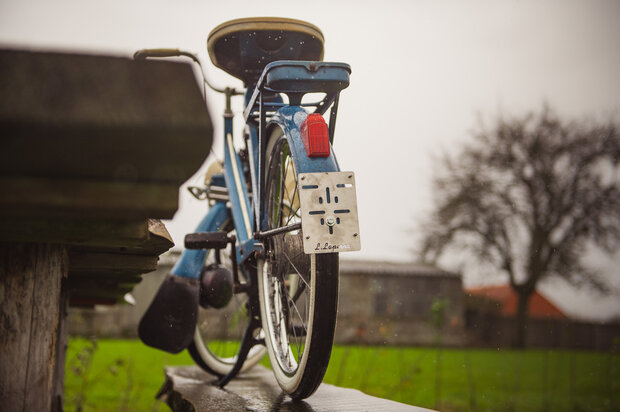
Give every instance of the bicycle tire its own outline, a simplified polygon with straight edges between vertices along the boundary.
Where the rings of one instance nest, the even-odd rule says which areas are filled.
[[[228,374],[236,362],[236,354],[240,348],[240,344],[226,342],[221,346],[222,332],[222,320],[225,328],[224,339],[231,335],[235,339],[240,339],[249,319],[245,322],[240,322],[234,327],[226,322],[235,322],[237,316],[241,316],[246,309],[247,295],[243,294],[237,294],[232,297],[231,301],[226,308],[220,309],[211,308],[207,309],[199,307],[198,321],[192,342],[187,349],[191,357],[198,366],[205,371],[220,378]],[[262,346],[255,346],[250,351],[242,367],[240,372],[247,371],[258,363],[264,356],[267,350]],[[215,332],[208,327],[213,325],[206,324],[206,316],[217,314],[219,324],[218,337],[209,338],[209,332]],[[214,262],[214,254],[209,250],[205,259],[205,265]],[[219,230],[225,230],[230,233],[232,226],[228,220]],[[229,326],[233,331],[228,333]],[[230,270],[232,265],[227,265]]]
[[[308,397],[317,389],[323,378],[330,358],[335,330],[338,299],[338,254],[304,255],[301,239],[302,234],[300,230],[275,236],[265,243],[266,257],[257,262],[259,295],[262,322],[266,345],[273,371],[280,387],[294,399],[302,399]],[[282,129],[276,126],[267,143],[265,192],[266,208],[270,229],[287,224],[295,223],[300,217],[295,208],[298,204],[298,192],[295,188],[291,199],[290,192],[284,188],[288,173],[296,173],[286,138]],[[301,307],[299,289],[305,294],[305,307]],[[297,324],[300,320],[306,336],[301,337],[301,330]],[[284,192],[289,194],[288,199],[284,199]],[[292,248],[281,246],[290,243]],[[296,174],[292,180],[297,185]],[[289,217],[283,211],[288,209]],[[288,235],[290,240],[282,240]]]

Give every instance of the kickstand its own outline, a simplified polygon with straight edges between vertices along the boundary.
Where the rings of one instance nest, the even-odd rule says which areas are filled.
[[[240,349],[237,355],[237,359],[233,367],[228,374],[222,377],[218,382],[218,387],[223,387],[239,373],[252,347],[256,345],[263,344],[264,346],[264,339],[256,339],[253,333],[261,328],[260,310],[257,293],[255,289],[250,287],[248,292],[249,296],[248,314],[250,319],[244,333],[242,340]],[[256,284],[257,278],[256,272],[252,271],[251,277],[250,281]]]

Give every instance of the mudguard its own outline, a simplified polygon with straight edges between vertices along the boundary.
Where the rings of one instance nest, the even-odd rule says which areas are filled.
[[[193,250],[185,249],[179,260],[165,279],[139,323],[138,332],[139,337],[146,345],[172,353],[177,353],[187,348],[192,341],[196,326],[199,301],[200,281],[199,283],[200,273],[206,257],[207,250]],[[224,202],[216,202],[195,230],[199,232],[206,232],[219,230],[230,217],[229,212]]]
[[[286,106],[277,111],[271,120],[268,126],[268,130],[276,124],[280,126],[284,131],[291,151],[296,169],[296,174],[315,172],[330,172],[339,171],[339,167],[332,147],[330,144],[330,155],[327,157],[319,157],[311,158],[307,156],[300,131],[301,125],[309,114],[301,106]]]
[[[283,130],[288,142],[296,169],[296,175],[299,180],[299,200],[302,205],[301,212],[304,252],[309,254],[357,251],[361,248],[355,188],[354,172],[340,172],[332,146],[328,157],[308,157],[301,133],[301,127],[308,115],[304,109],[298,106],[289,106],[278,111],[271,122],[271,128],[278,124]],[[334,201],[330,203],[330,193]],[[305,183],[300,182],[305,179]]]
[[[147,345],[171,353],[178,353],[187,348],[191,342],[196,326],[199,298],[199,280],[195,279],[179,277],[169,273],[164,280],[146,312],[141,319],[138,329],[138,334],[141,340]]]

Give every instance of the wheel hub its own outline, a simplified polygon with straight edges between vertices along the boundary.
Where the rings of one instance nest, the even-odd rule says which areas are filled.
[[[310,272],[310,256],[305,254],[303,248],[303,234],[301,230],[296,233],[292,232],[274,236],[272,240],[273,249],[272,274],[282,278],[286,275],[294,273],[304,275]]]

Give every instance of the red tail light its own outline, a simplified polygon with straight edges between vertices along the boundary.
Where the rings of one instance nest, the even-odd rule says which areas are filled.
[[[306,119],[301,126],[301,130],[302,138],[308,157],[328,157],[330,154],[329,133],[327,125],[325,121],[321,115],[317,113],[313,113],[308,115]]]

